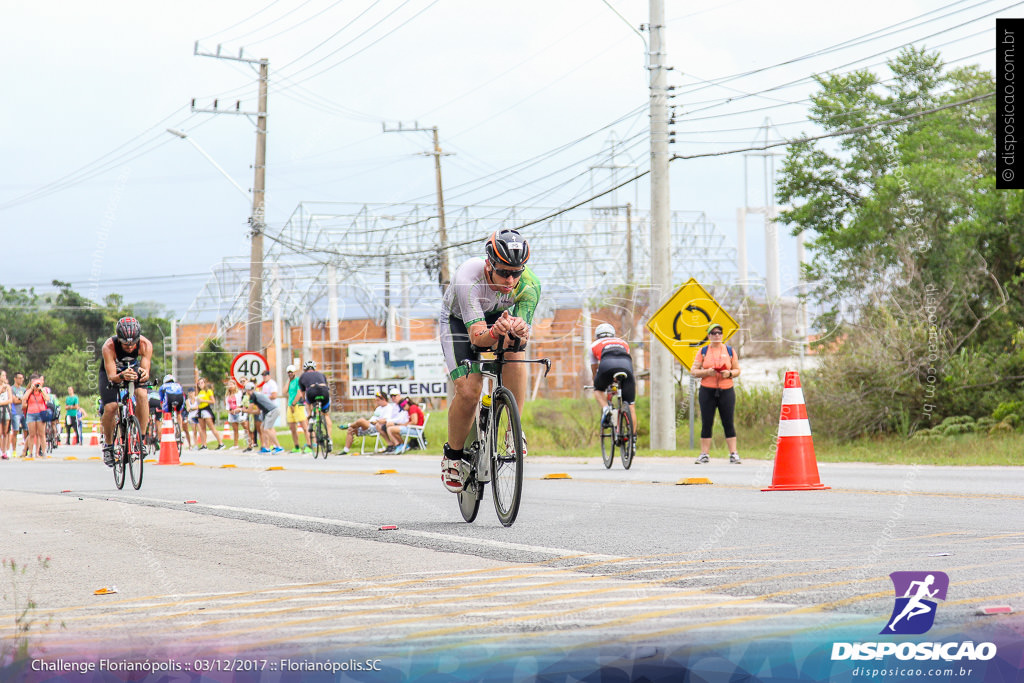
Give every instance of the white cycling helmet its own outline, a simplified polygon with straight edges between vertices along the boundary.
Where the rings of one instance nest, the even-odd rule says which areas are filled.
[[[605,337],[615,337],[615,329],[610,323],[601,323],[595,330],[595,338],[598,339]]]
[[[164,384],[168,383],[172,383],[176,381],[173,375],[169,374],[168,374],[164,376],[163,381]]]

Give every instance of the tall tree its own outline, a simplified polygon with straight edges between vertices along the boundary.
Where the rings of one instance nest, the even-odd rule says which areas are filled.
[[[891,76],[884,80],[866,70],[818,78],[819,90],[812,98],[810,120],[827,133],[839,133],[852,127],[873,126],[864,132],[790,146],[777,191],[780,202],[793,206],[780,217],[796,234],[805,230],[812,258],[806,274],[813,287],[812,297],[825,309],[817,328],[836,331],[842,341],[836,358],[825,369],[831,391],[848,404],[864,403],[865,415],[882,415],[865,429],[891,429],[908,420],[902,411],[920,416],[939,385],[952,389],[969,385],[967,378],[950,375],[959,364],[948,362],[957,352],[991,353],[1007,349],[1024,316],[1024,261],[1024,206],[1020,191],[995,192],[994,120],[994,76],[973,65],[946,71],[938,54],[910,47],[888,63]],[[896,371],[897,379],[879,372],[879,363]]]

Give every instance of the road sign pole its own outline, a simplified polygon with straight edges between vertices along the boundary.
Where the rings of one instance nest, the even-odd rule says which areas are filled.
[[[694,424],[695,420],[694,415],[694,396],[695,390],[694,386],[695,380],[691,375],[687,384],[689,393],[688,395],[689,411],[689,443],[691,450],[694,448]]]

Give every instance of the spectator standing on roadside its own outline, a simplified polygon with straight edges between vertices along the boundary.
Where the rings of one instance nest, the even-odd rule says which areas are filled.
[[[185,426],[190,435],[189,439],[194,449],[198,449],[199,443],[198,438],[198,432],[199,416],[197,394],[196,390],[192,389],[186,394],[185,408],[187,415],[183,415]]]
[[[251,403],[249,410],[253,413],[259,412],[262,416],[261,442],[265,445],[260,449],[260,453],[272,453],[277,454],[285,451],[278,442],[274,428],[277,420],[280,415],[280,408],[268,395],[256,390],[254,383],[250,382],[246,386],[246,392],[249,396]]]
[[[76,435],[79,444],[82,445],[82,423],[81,418],[84,417],[84,412],[81,408],[79,398],[75,395],[74,386],[68,386],[65,402],[66,444],[70,446],[72,430]]]
[[[12,453],[16,451],[17,439],[18,434],[21,433],[27,440],[27,424],[25,421],[25,414],[22,400],[27,388],[24,384],[24,375],[20,372],[16,372],[14,376],[14,382],[11,387],[12,397],[12,406],[11,449]]]
[[[244,432],[246,428],[246,415],[243,411],[240,401],[241,397],[239,387],[234,381],[229,379],[226,383],[226,394],[225,399],[228,412],[228,423],[232,430],[234,442],[233,448],[238,448],[239,434],[239,425],[241,424]]]
[[[729,451],[729,462],[733,464],[742,464],[737,452],[736,433],[733,420],[735,407],[735,392],[732,380],[741,373],[736,352],[733,348],[723,343],[723,327],[713,322],[707,329],[709,344],[701,348],[695,357],[691,371],[692,376],[701,380],[698,397],[702,423],[700,452],[695,464],[705,464],[709,462],[709,454],[713,429],[715,410],[719,412]]]
[[[0,370],[0,459],[6,460],[9,459],[8,451],[12,448],[10,443],[11,439],[12,414],[13,402],[13,392],[9,384],[6,371]]]
[[[279,397],[279,385],[271,376],[269,369],[268,369],[263,372],[264,383],[260,389],[260,392],[268,396],[271,400],[276,401]]]
[[[207,439],[207,428],[211,431],[218,444],[215,450],[219,450],[224,447],[220,435],[216,429],[214,418],[215,398],[213,389],[204,377],[197,377],[197,390],[198,428],[199,432],[198,441],[199,445],[198,450],[203,450],[207,449],[206,443]]]
[[[254,414],[250,409],[252,402],[248,391],[243,391],[240,395],[239,403],[244,419],[243,424],[246,435],[247,445],[243,452],[250,452],[259,447],[260,443],[259,438],[259,431],[261,423],[258,419],[261,415],[258,411]]]
[[[24,458],[42,457],[45,444],[45,414],[47,410],[47,399],[43,390],[43,378],[34,372],[30,377],[29,385],[22,399],[22,404],[24,408],[27,428]]]
[[[287,387],[287,399],[286,420],[293,439],[293,453],[311,452],[307,430],[307,416],[304,403],[305,395],[300,386],[300,379],[296,375],[296,367],[288,364],[286,371],[289,379]],[[305,448],[299,436],[300,431],[306,443]]]

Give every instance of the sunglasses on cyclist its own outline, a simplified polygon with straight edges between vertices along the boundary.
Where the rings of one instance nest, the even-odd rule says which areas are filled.
[[[511,270],[498,268],[491,263],[492,270],[498,277],[506,279],[512,277],[517,278],[521,276],[524,271],[524,269]]]

